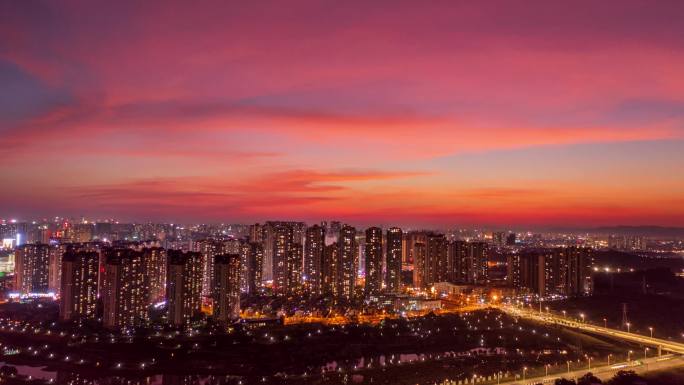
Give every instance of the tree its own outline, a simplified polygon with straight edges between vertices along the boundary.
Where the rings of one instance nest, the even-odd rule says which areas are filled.
[[[7,365],[3,365],[0,369],[0,376],[16,376],[18,373],[16,367]]]
[[[607,382],[607,385],[633,385],[641,383],[645,380],[633,371],[618,371],[612,379]]]
[[[569,380],[564,378],[560,378],[555,380],[554,385],[576,385],[576,382],[573,380]]]
[[[585,375],[578,379],[577,384],[578,385],[587,385],[598,384],[602,384],[602,381],[591,373],[590,372],[585,374]]]

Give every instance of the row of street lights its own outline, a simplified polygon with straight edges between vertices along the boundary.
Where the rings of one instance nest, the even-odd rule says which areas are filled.
[[[588,370],[591,370],[591,365],[593,357],[585,355],[587,359],[588,363]],[[631,362],[632,358],[633,351],[629,350],[627,353],[627,362]],[[526,378],[526,374],[528,370],[528,367],[523,367],[522,376],[523,382]],[[549,373],[548,370],[551,364],[544,364],[545,372],[545,377],[548,377]],[[567,369],[567,374],[571,373],[571,361],[566,361]],[[645,346],[644,351],[644,358],[646,360],[648,352],[651,349]],[[608,354],[607,359],[607,365],[611,365],[611,358],[614,354]]]

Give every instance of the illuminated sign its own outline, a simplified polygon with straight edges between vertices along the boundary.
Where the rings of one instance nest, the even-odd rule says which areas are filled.
[[[14,238],[6,238],[2,240],[2,248],[6,249],[10,249],[14,248],[14,244],[15,240]]]
[[[44,293],[24,293],[24,294],[16,292],[12,292],[7,295],[11,299],[46,299],[44,298],[55,300],[57,297],[56,293],[52,292]]]

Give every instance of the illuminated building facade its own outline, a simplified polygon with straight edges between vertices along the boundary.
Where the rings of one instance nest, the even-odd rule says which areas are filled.
[[[385,273],[386,290],[391,293],[400,293],[401,287],[402,255],[403,255],[403,232],[401,228],[393,227],[388,229],[386,235],[386,275]]]
[[[47,244],[28,244],[17,247],[15,254],[15,289],[23,294],[34,293],[47,293],[49,290],[49,270],[50,248]]]
[[[233,321],[239,318],[240,314],[240,292],[241,258],[239,254],[223,254],[215,257],[214,263],[215,265],[214,269],[216,273],[215,278],[213,292],[213,313],[214,317],[217,321],[225,323]]]
[[[162,301],[166,298],[167,261],[166,250],[159,247],[151,247],[149,248],[143,248],[142,251],[145,264],[145,273],[147,277],[148,303],[151,305]]]
[[[306,230],[305,241],[304,266],[304,281],[308,290],[314,295],[321,295],[323,291],[322,278],[323,257],[325,245],[325,228],[319,225],[313,225]]]
[[[96,318],[99,266],[99,254],[95,252],[73,252],[71,251],[64,254],[61,265],[62,271],[61,277],[60,302],[60,312],[59,316],[61,321],[92,319]]]
[[[383,266],[382,239],[382,229],[378,227],[369,227],[365,233],[365,282],[364,293],[366,298],[377,298],[382,288],[382,280],[383,276],[382,271]]]
[[[148,312],[149,296],[147,292],[147,278],[145,274],[145,266],[142,252],[130,249],[116,249],[105,250],[105,263],[102,289],[103,307],[103,325],[108,328],[118,330],[131,328],[145,324],[149,318]]]
[[[353,298],[356,280],[356,276],[357,268],[356,264],[358,249],[356,242],[356,229],[348,225],[344,225],[340,230],[338,244],[336,284],[337,287],[336,292],[338,299],[349,300]]]
[[[248,293],[256,293],[263,285],[262,276],[263,268],[264,252],[262,244],[257,242],[251,242],[247,244],[249,252],[247,260],[246,273],[246,285]]]
[[[202,254],[198,252],[183,252],[179,250],[167,250],[167,290],[168,322],[173,325],[178,326],[189,326],[197,318],[201,311],[203,278],[202,274],[204,269],[203,258]]]
[[[337,297],[338,284],[337,286],[338,277],[337,279],[338,270],[337,266],[339,262],[338,254],[339,252],[339,246],[337,242],[324,247],[323,252],[323,257],[321,267],[321,292],[326,295],[332,295],[333,297]]]

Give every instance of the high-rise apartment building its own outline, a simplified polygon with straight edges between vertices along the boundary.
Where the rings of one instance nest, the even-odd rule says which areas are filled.
[[[448,243],[445,235],[431,233],[427,235],[426,255],[424,259],[424,265],[415,267],[424,269],[424,280],[423,285],[428,286],[438,282],[444,282],[448,280]]]
[[[470,275],[471,266],[468,257],[468,245],[466,241],[460,240],[456,240],[449,243],[449,263],[450,281],[457,283],[464,283],[468,282],[468,278]]]
[[[147,280],[142,252],[126,248],[122,249],[106,249],[102,289],[103,309],[103,323],[105,327],[118,330],[132,328],[146,323],[149,318],[148,310],[149,296],[147,289]]]
[[[15,257],[15,289],[23,294],[34,293],[47,293],[49,289],[49,277],[50,247],[45,244],[26,244],[16,248]]]
[[[468,270],[468,275],[466,278],[466,283],[479,284],[486,284],[488,281],[489,271],[488,267],[489,259],[489,245],[485,242],[469,242],[467,245]]]
[[[338,299],[349,300],[353,298],[356,280],[357,267],[355,263],[358,250],[356,243],[356,229],[348,225],[344,225],[340,230],[338,245],[336,284],[337,287],[336,292]]]
[[[251,242],[247,244],[249,248],[249,254],[247,259],[246,274],[245,278],[247,279],[246,285],[248,293],[256,293],[263,286],[262,279],[263,265],[264,253],[262,243]]]
[[[216,320],[220,322],[227,323],[238,319],[240,315],[240,294],[241,258],[239,254],[226,254],[216,256],[214,261],[215,265],[214,269],[216,273],[214,282],[213,299],[214,304],[213,309],[213,314]]]
[[[223,243],[217,240],[211,239],[205,239],[197,242],[197,251],[202,254],[203,265],[202,268],[202,296],[210,296],[212,292],[212,288],[214,275],[214,266],[213,262],[216,255],[222,254],[226,251]]]
[[[99,260],[100,256],[95,252],[68,252],[64,254],[61,265],[62,271],[61,277],[60,302],[60,320],[66,321],[71,320],[77,320],[94,319],[96,315],[98,287]]]
[[[401,228],[393,227],[388,229],[386,235],[386,275],[385,273],[386,290],[391,293],[400,293],[401,287],[402,255],[403,255],[403,232]]]
[[[337,282],[338,266],[339,260],[338,256],[339,250],[339,245],[336,243],[324,246],[323,253],[323,257],[321,267],[321,292],[326,295],[332,295],[333,297],[337,297],[337,291],[338,287]]]
[[[518,289],[535,293],[543,297],[556,295],[567,296],[576,296],[588,294],[592,291],[591,266],[593,259],[593,250],[588,248],[569,247],[565,248],[547,249],[528,251],[508,256],[507,278],[510,285]]]
[[[148,304],[154,304],[163,301],[166,297],[166,283],[167,275],[166,271],[167,265],[167,258],[165,249],[158,247],[142,248],[143,257],[145,265],[145,274],[147,278]]]
[[[382,229],[378,227],[371,227],[366,229],[365,240],[365,282],[364,293],[366,298],[377,298],[382,288],[382,282],[383,274],[382,270],[383,266],[382,239]]]
[[[305,242],[304,265],[304,281],[309,292],[314,295],[321,295],[323,287],[322,284],[322,271],[323,257],[325,245],[325,228],[318,225],[310,226],[306,231]]]
[[[178,326],[189,326],[201,312],[202,286],[203,279],[202,274],[204,267],[202,254],[197,252],[184,252],[177,250],[167,250],[167,288],[168,322],[173,325]]]
[[[294,237],[292,227],[285,223],[270,224],[271,233],[266,239],[271,241],[270,249],[272,250],[272,264],[273,288],[274,292],[281,294],[285,294],[289,292],[288,284],[292,281],[289,269],[292,268],[290,254],[293,250]]]

